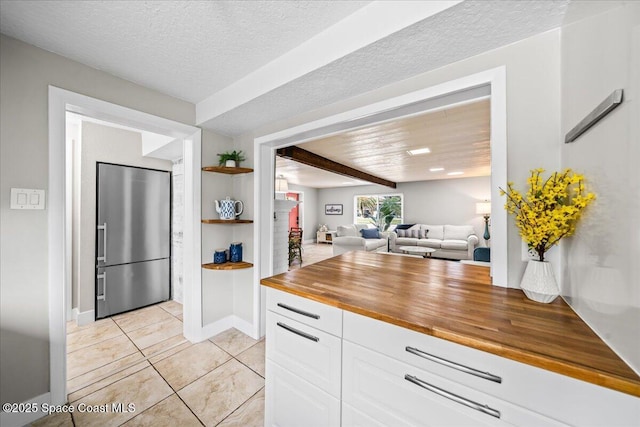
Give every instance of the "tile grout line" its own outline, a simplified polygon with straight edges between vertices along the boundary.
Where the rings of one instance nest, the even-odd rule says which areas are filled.
[[[169,387],[173,393],[131,418],[127,422],[133,419],[174,395],[180,400],[202,425],[206,425],[192,410],[179,394],[179,390],[175,390],[154,364],[150,359],[161,355],[189,341],[185,339],[167,348],[149,355],[145,356],[142,349],[140,349],[132,339],[115,320],[111,320],[133,345],[142,356],[142,359],[138,360],[104,375],[82,388],[73,392],[75,393],[96,383],[142,363],[147,362],[149,366],[143,368],[152,367],[155,371]],[[230,358],[226,361],[213,369],[201,375],[193,381],[180,388],[181,390],[198,380],[230,362],[233,359],[241,365],[264,380],[265,377],[245,363],[241,361],[238,357],[246,352],[264,340],[258,340],[245,349],[240,352],[235,356],[214,342],[210,338],[208,341]],[[263,390],[265,386],[262,387],[239,405],[216,425],[221,423],[235,413],[250,400]],[[183,321],[164,308],[158,305],[162,310],[178,320]],[[178,354],[187,349],[184,349],[166,357],[168,358]],[[72,413],[71,419],[74,426],[77,425]],[[133,353],[109,363],[115,362],[136,353]],[[91,392],[94,393],[110,385],[110,384]],[[126,378],[126,377],[113,382],[114,384]],[[103,365],[95,369],[101,368],[107,365]],[[155,324],[153,323],[145,326],[149,326]],[[136,328],[130,332],[140,329]],[[163,358],[157,362],[167,359]]]
[[[152,354],[146,357],[142,351],[116,321],[110,318],[113,322],[133,345],[141,355],[142,359],[115,370],[109,373],[102,376],[98,377],[98,379],[75,391],[73,393],[75,393],[96,383],[104,380],[112,376],[125,370],[133,367],[143,362],[147,361],[153,367],[153,363],[148,361],[150,358],[155,357],[174,348],[187,342],[186,338],[182,341],[171,346],[161,351]],[[135,354],[136,352],[129,354],[110,362],[100,366],[80,375],[84,375],[113,363]],[[91,393],[90,394],[103,389],[109,385],[105,385],[105,386],[98,389]],[[73,394],[69,392],[66,397],[68,401],[69,394]],[[74,379],[80,376],[79,375],[70,379]],[[120,381],[119,379],[113,383]],[[158,323],[163,323],[161,322],[155,322]],[[67,382],[70,380],[69,378]]]
[[[205,425],[201,419],[195,414],[191,408],[181,397],[178,393],[178,391],[173,388],[169,383],[167,379],[165,379],[161,372],[160,373],[153,363],[150,363],[151,366],[162,379],[169,387],[173,391],[172,395],[176,395],[176,396],[187,408],[196,418],[203,426]],[[144,411],[142,413],[152,408],[161,402],[160,401],[148,408]],[[168,399],[171,395],[167,397]],[[180,353],[175,353],[178,354]]]
[[[264,386],[257,391],[247,399],[243,402],[224,418],[218,423],[217,422],[216,426],[221,424],[235,413],[245,404],[264,389],[266,387]]]
[[[92,385],[98,382],[106,379],[114,375],[130,368],[134,367],[139,364],[144,362],[148,362],[151,367],[154,364],[148,360],[183,344],[189,340],[184,339],[184,340],[169,347],[162,351],[146,356],[141,352],[143,351],[139,349],[136,351],[141,354],[142,358],[136,361],[124,366],[113,371],[100,377],[91,383],[73,392],[74,393]],[[120,358],[108,363],[113,363],[135,354],[136,353],[132,353],[121,358]],[[99,367],[93,370],[101,368],[107,365],[107,364]],[[96,390],[97,391],[103,388],[102,386],[100,389]],[[174,354],[181,353],[179,352]],[[92,371],[86,372],[88,373]]]

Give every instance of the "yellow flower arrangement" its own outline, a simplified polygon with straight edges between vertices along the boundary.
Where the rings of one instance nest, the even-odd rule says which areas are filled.
[[[533,169],[528,180],[529,188],[525,197],[518,191],[513,188],[513,182],[508,182],[506,191],[500,188],[500,193],[507,196],[505,208],[509,213],[515,215],[515,223],[523,240],[527,243],[529,250],[537,253],[540,261],[544,261],[544,253],[558,243],[563,237],[572,235],[583,210],[595,199],[595,195],[584,190],[584,176],[567,169],[560,173],[555,171],[545,182],[541,176],[545,169]]]

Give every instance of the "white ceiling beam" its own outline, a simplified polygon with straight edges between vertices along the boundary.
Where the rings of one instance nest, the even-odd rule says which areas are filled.
[[[283,55],[207,98],[196,105],[196,123],[200,125],[292,81],[409,26],[441,12],[462,2],[462,0],[446,1],[375,1],[364,7]]]

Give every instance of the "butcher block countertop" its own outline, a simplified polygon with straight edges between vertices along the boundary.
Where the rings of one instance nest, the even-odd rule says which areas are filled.
[[[407,257],[357,251],[347,253],[292,271],[260,280],[262,285],[300,296],[332,306],[413,330],[510,359],[636,396],[640,396],[640,377],[626,364],[584,323],[562,299],[558,297],[552,304],[543,304],[530,301],[521,290],[490,286],[489,268],[435,259]]]

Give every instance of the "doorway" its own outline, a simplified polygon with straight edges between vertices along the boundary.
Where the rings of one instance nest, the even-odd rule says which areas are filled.
[[[299,204],[295,205],[289,213],[289,230],[296,228],[301,228],[300,213]],[[285,194],[287,200],[295,201],[299,201],[299,197],[298,193],[289,192]]]
[[[70,192],[69,183],[65,173],[68,149],[65,137],[66,113],[70,112],[170,136],[183,142],[185,200],[184,255],[184,336],[191,340],[197,340],[202,328],[200,250],[200,210],[201,129],[176,122],[51,86],[49,90],[49,192],[48,239],[49,319],[50,363],[51,404],[60,405],[66,402],[66,330],[67,306],[70,302],[69,292],[71,265],[70,222],[69,215]]]
[[[269,220],[273,210],[273,201],[275,168],[273,159],[276,149],[371,124],[414,114],[433,108],[428,106],[444,98],[465,100],[472,96],[491,95],[491,123],[490,127],[491,153],[491,176],[492,259],[491,264],[493,285],[507,287],[507,217],[499,202],[500,198],[498,187],[505,186],[507,177],[506,104],[506,72],[504,66],[382,101],[363,107],[341,113],[258,138],[254,139],[255,159],[261,174],[254,187],[257,205],[271,207],[262,211],[256,227],[255,244],[260,249],[257,253],[256,285],[260,277],[270,276],[272,272],[272,258],[269,254],[272,246],[273,226]],[[261,320],[261,333],[264,333],[265,300],[263,292],[257,284],[254,290],[254,300],[260,302],[255,309]]]

